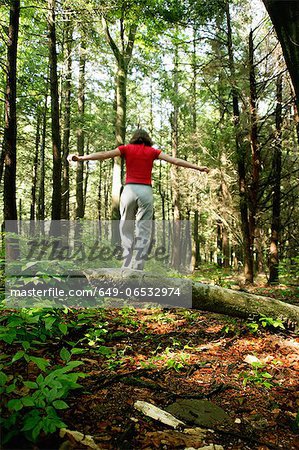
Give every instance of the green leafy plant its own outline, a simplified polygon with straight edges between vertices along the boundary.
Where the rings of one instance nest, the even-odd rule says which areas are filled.
[[[70,361],[64,366],[59,366],[50,372],[45,376],[40,373],[34,381],[23,381],[23,388],[18,390],[17,379],[12,379],[3,372],[0,372],[0,390],[4,405],[4,412],[0,423],[2,427],[6,432],[4,436],[3,443],[7,442],[21,430],[28,440],[35,442],[42,431],[46,434],[55,432],[59,428],[67,426],[58,415],[57,411],[70,407],[64,400],[67,396],[70,390],[81,388],[81,385],[77,383],[78,377],[85,377],[85,374],[80,372],[73,372],[73,369],[84,363],[77,361]],[[25,396],[20,394],[26,392]],[[13,394],[15,398],[10,398]]]
[[[89,346],[92,347],[96,347],[99,343],[103,343],[105,341],[104,336],[107,334],[108,330],[104,327],[106,327],[108,323],[106,322],[104,323],[99,323],[94,327],[88,330],[88,331],[85,335],[85,337],[81,340],[85,341],[87,340]]]
[[[264,327],[272,327],[276,328],[285,329],[285,327],[283,323],[280,319],[276,319],[262,315],[259,319],[259,321],[262,325]]]
[[[273,319],[275,318],[264,316],[266,315],[261,315],[258,320],[259,321],[254,321],[246,323],[247,328],[253,333],[256,333],[259,329],[261,324],[263,328],[285,329],[285,327],[281,319]]]
[[[261,385],[268,389],[274,386],[273,385],[273,384],[270,380],[272,379],[272,375],[266,371],[262,369],[264,369],[265,365],[263,363],[259,362],[251,362],[252,368],[251,372],[242,372],[239,374],[239,378],[243,378],[243,385],[246,386],[248,382],[259,385]]]
[[[177,361],[174,359],[168,359],[166,362],[166,366],[173,369],[177,372],[184,367],[184,364],[181,362]]]
[[[137,328],[139,325],[138,321],[136,319],[136,309],[132,307],[124,307],[119,311],[119,315],[121,319],[121,322],[123,325],[130,326]]]
[[[59,310],[43,308],[24,308],[12,313],[4,314],[0,319],[0,340],[1,340],[9,344],[21,344],[26,351],[31,347],[45,343],[48,338],[51,338],[65,336],[68,332],[70,325],[65,324],[65,315],[68,310]]]
[[[253,321],[254,322],[250,322],[246,323],[246,325],[250,332],[255,333],[259,330],[259,324],[257,322]]]

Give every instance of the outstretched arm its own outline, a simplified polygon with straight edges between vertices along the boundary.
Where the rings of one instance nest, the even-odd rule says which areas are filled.
[[[179,158],[175,158],[162,152],[161,152],[158,158],[162,160],[166,161],[172,164],[179,166],[193,169],[204,172],[209,173],[210,169],[209,169],[206,167],[200,167],[196,165],[185,160]]]
[[[117,147],[116,149],[109,151],[107,151],[99,152],[87,155],[80,156],[75,154],[69,154],[67,158],[68,162],[75,161],[101,160],[100,161],[107,159],[112,158],[119,156],[121,156],[121,152]]]

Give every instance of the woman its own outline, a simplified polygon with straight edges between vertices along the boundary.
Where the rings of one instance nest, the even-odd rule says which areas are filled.
[[[206,167],[200,167],[182,159],[172,157],[152,147],[153,143],[150,137],[146,131],[142,129],[138,129],[134,133],[128,145],[122,145],[112,151],[100,152],[82,156],[76,155],[68,155],[68,161],[102,160],[121,156],[125,159],[126,165],[126,182],[120,198],[120,212],[121,216],[120,229],[124,260],[124,267],[128,267],[139,270],[143,269],[151,238],[151,227],[153,215],[153,196],[151,182],[151,177],[154,159],[160,159],[175,165],[208,173],[209,169]]]

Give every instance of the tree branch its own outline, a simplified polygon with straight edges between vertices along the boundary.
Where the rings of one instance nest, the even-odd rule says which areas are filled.
[[[125,52],[125,56],[128,61],[130,61],[132,55],[135,38],[137,30],[137,24],[133,24],[135,25],[131,25],[129,32],[128,41]]]
[[[102,23],[105,33],[107,41],[111,48],[117,61],[119,62],[121,58],[121,54],[119,50],[110,33],[106,19],[103,16],[102,19]]]

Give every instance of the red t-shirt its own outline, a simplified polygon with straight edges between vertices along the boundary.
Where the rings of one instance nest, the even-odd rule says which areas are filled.
[[[122,156],[124,156],[126,163],[126,183],[133,183],[151,185],[151,176],[153,164],[153,160],[157,159],[161,151],[143,144],[130,144],[126,145],[122,145],[117,148],[120,150]]]

